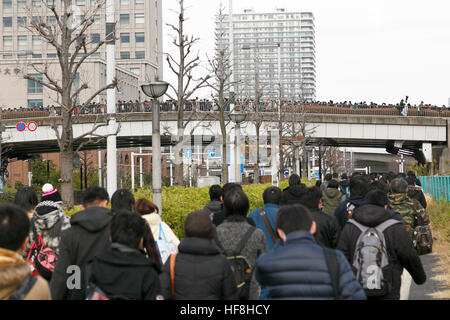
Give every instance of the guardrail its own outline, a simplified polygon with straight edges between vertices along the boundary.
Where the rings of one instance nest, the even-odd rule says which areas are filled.
[[[450,202],[450,176],[420,176],[419,179],[422,185],[424,193],[428,193],[435,199],[439,201],[443,200]]]

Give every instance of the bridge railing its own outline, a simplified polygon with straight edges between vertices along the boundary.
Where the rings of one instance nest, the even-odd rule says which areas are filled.
[[[450,176],[420,176],[419,179],[421,183],[424,193],[429,193],[435,200],[441,201],[441,200],[450,202]]]

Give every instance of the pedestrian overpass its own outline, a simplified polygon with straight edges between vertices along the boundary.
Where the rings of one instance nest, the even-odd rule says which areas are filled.
[[[360,147],[387,148],[389,152],[395,153],[401,150],[421,150],[427,153],[426,148],[448,149],[450,141],[449,134],[450,118],[422,117],[409,117],[366,115],[306,114],[307,129],[312,131],[307,144],[342,147]],[[62,117],[43,117],[30,119],[8,119],[2,120],[5,130],[2,135],[3,141],[2,147],[7,150],[7,157],[23,159],[33,154],[59,152],[55,133],[51,126],[53,124],[61,128]],[[115,115],[120,126],[120,130],[117,136],[117,148],[151,147],[152,141],[151,137],[152,131],[151,113],[128,113]],[[184,132],[186,144],[200,141],[204,145],[221,142],[220,122],[216,119],[217,113],[185,112],[185,119],[191,119]],[[75,138],[93,129],[95,125],[104,124],[95,132],[99,135],[106,135],[108,130],[106,124],[110,116],[102,114],[95,115],[79,115],[78,122],[73,124],[73,133]],[[177,114],[173,112],[162,112],[161,117],[161,137],[162,145],[175,145],[177,133]],[[271,137],[278,128],[278,114],[266,112],[262,114],[262,123],[260,134],[262,143],[270,143]],[[249,114],[246,122],[241,124],[241,137],[255,137],[256,133],[254,121],[256,114]],[[21,121],[28,123],[33,120],[37,125],[37,129],[33,131],[26,129],[20,133],[16,126]],[[106,149],[106,139],[94,145],[87,145],[81,150]],[[232,145],[234,136],[234,125],[231,121],[227,127],[227,135]],[[284,113],[282,117],[288,121],[295,118],[295,114]],[[301,122],[294,120],[294,125],[299,126]]]

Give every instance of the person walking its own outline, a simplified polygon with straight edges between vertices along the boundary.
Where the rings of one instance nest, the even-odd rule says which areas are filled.
[[[267,289],[267,299],[305,299],[309,300],[321,299],[366,300],[364,292],[361,286],[356,280],[349,264],[342,253],[336,250],[326,249],[318,245],[313,236],[316,231],[316,225],[309,210],[301,205],[295,204],[281,207],[277,216],[276,224],[277,232],[281,241],[276,244],[272,250],[259,257],[255,269],[255,276],[258,282]]]
[[[406,180],[402,178],[396,178],[391,181],[390,186],[391,193],[389,196],[389,204],[391,208],[401,215],[407,231],[413,241],[415,240],[415,228],[420,225],[429,225],[430,221],[429,215],[422,206],[416,199],[412,199],[408,197],[408,184]],[[412,278],[407,268],[403,270],[402,277],[401,293],[400,300],[407,300],[409,295],[409,290]]]
[[[110,300],[118,299],[129,300],[155,300],[161,291],[158,275],[159,269],[152,260],[148,259],[142,250],[143,244],[143,237],[145,230],[145,221],[138,213],[132,212],[122,211],[115,214],[111,221],[111,246],[107,249],[98,253],[93,260],[86,265],[85,271],[86,296],[89,300],[98,287]]]
[[[348,260],[354,267],[355,274],[361,275],[359,280],[364,282],[364,270],[356,269],[355,266],[358,266],[358,261],[363,261],[362,266],[366,265],[364,261],[365,257],[363,251],[359,252],[358,248],[359,238],[367,232],[371,227],[378,232],[378,239],[382,239],[380,233],[384,237],[385,243],[381,242],[382,248],[379,255],[381,259],[375,258],[376,263],[383,263],[382,255],[387,255],[385,265],[370,265],[380,271],[372,274],[369,278],[378,275],[376,283],[379,283],[379,288],[380,292],[373,291],[364,284],[369,299],[396,300],[400,299],[400,291],[402,270],[405,269],[413,276],[414,280],[417,284],[423,284],[426,280],[426,276],[420,259],[406,230],[403,222],[396,212],[388,208],[388,199],[386,194],[379,190],[371,190],[366,197],[366,204],[361,206],[356,209],[352,218],[346,224],[342,232],[338,245],[338,249],[342,251]],[[385,288],[382,283],[386,284]]]
[[[84,299],[84,282],[80,288],[75,287],[69,288],[67,284],[68,277],[72,275],[74,271],[71,267],[76,266],[82,270],[87,262],[93,259],[97,253],[110,247],[110,224],[112,215],[110,210],[108,210],[109,195],[105,189],[100,187],[95,186],[86,189],[83,199],[83,205],[84,210],[76,213],[71,217],[70,221],[71,227],[62,233],[59,251],[59,255],[52,278],[50,283],[50,287],[53,299],[58,300],[80,300]]]
[[[322,211],[328,214],[333,215],[333,214],[340,202],[342,197],[342,193],[339,190],[339,184],[336,180],[332,179],[328,183],[326,188],[322,190]]]
[[[27,245],[30,226],[30,222],[29,218],[24,210],[16,205],[8,204],[0,204],[0,300],[51,300],[50,290],[47,281],[40,276],[32,276],[30,266],[23,258],[23,253]]]
[[[275,229],[275,221],[277,212],[280,206],[282,196],[282,192],[280,188],[273,186],[271,186],[264,190],[263,195],[264,206],[262,208],[253,210],[248,217],[253,220],[256,227],[264,232],[265,237],[268,249],[271,250],[277,240]]]
[[[22,208],[27,214],[30,219],[31,219],[34,213],[34,210],[38,203],[39,203],[37,194],[35,190],[31,187],[29,186],[24,186],[20,187],[15,196],[14,200],[14,204],[15,204]]]
[[[223,195],[223,191],[220,185],[212,185],[209,189],[209,191],[210,201],[204,206],[203,210],[213,215],[216,212],[221,212],[223,208],[223,204],[221,200]]]
[[[38,258],[33,255],[38,253],[35,252],[29,252],[33,243],[39,243],[39,236],[41,236],[43,241],[48,248],[52,249],[58,257],[62,232],[70,227],[70,218],[66,215],[62,206],[62,199],[59,191],[50,184],[48,183],[43,186],[42,190],[43,192],[41,200],[36,206],[31,221],[31,229],[29,235],[29,243],[26,250],[26,253],[29,259],[34,261]]]
[[[293,204],[298,202],[302,195],[306,192],[306,188],[305,184],[301,183],[301,181],[300,177],[296,174],[292,174],[288,179],[289,183],[289,187],[285,188],[283,191],[282,199],[280,204],[283,205]]]
[[[217,239],[219,246],[225,254],[228,252],[245,257],[251,270],[253,270],[258,257],[263,253],[267,251],[267,245],[265,236],[262,230],[256,228],[248,223],[246,218],[249,210],[249,201],[247,196],[240,188],[235,188],[225,193],[224,202],[225,218],[224,222],[217,227]],[[260,289],[253,274],[250,283],[248,297],[244,297],[245,299],[254,300],[258,299],[260,294]],[[244,240],[243,249],[238,248]],[[238,250],[240,252],[234,252]]]
[[[237,299],[237,286],[228,260],[221,254],[219,249],[213,240],[216,236],[216,228],[206,211],[197,211],[189,213],[185,221],[185,237],[180,243],[178,248],[179,252],[174,257],[173,261],[168,260],[165,264],[162,272],[159,277],[161,285],[161,292],[164,299],[183,300],[233,300]],[[172,276],[171,269],[173,270]]]

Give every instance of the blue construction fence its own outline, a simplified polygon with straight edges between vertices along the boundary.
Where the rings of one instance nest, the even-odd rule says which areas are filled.
[[[439,201],[443,200],[450,202],[450,176],[420,176],[419,179],[421,183],[424,193],[428,193],[435,199]]]

